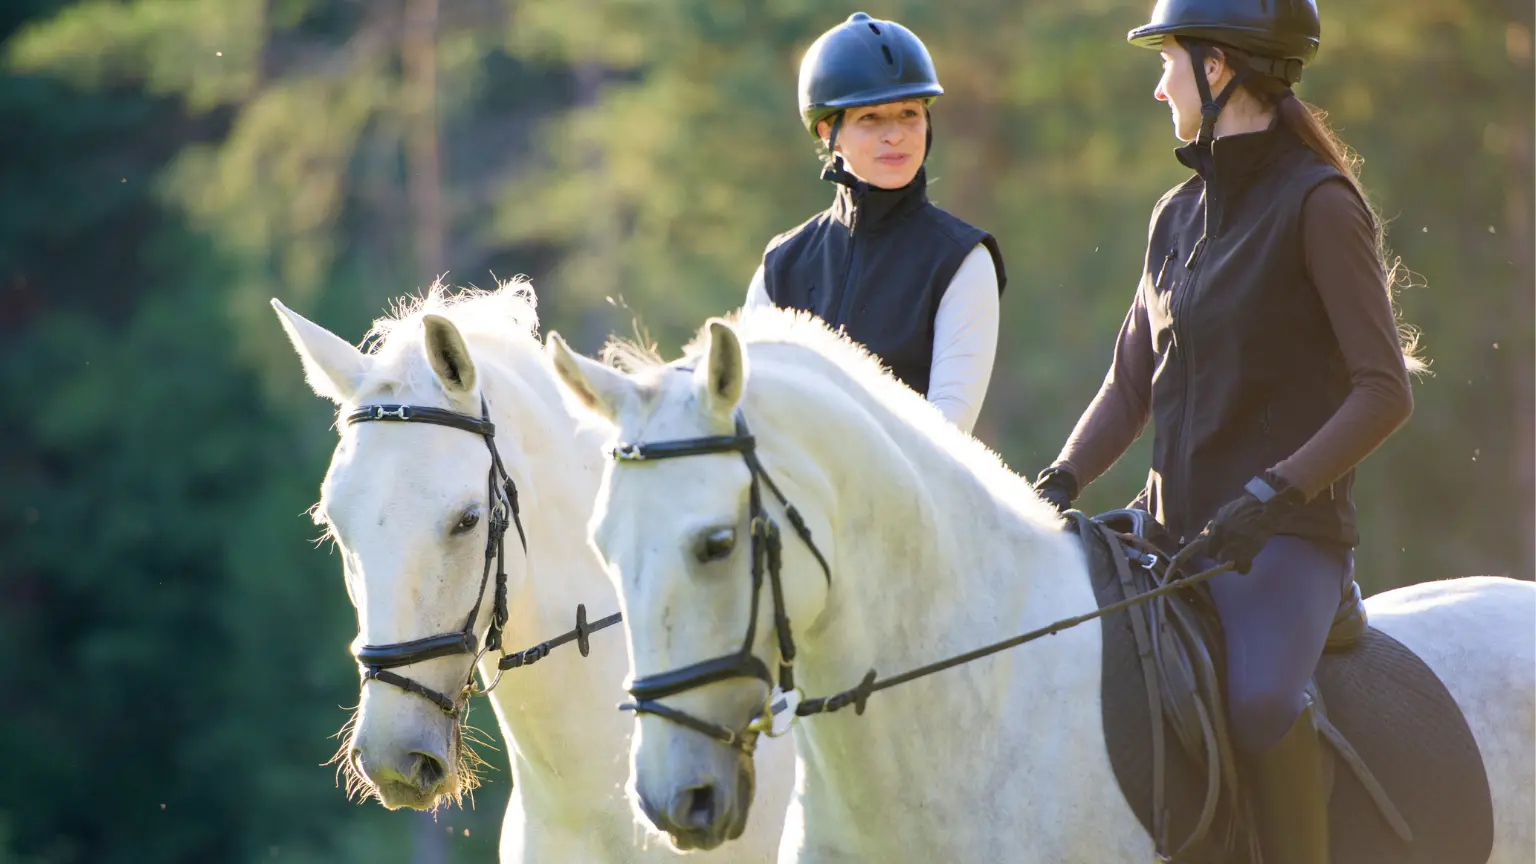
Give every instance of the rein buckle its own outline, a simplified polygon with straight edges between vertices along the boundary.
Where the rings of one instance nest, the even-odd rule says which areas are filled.
[[[789,732],[799,720],[797,710],[804,698],[804,693],[798,686],[785,693],[775,686],[766,701],[763,713],[749,725],[750,729],[772,738],[781,737]]]

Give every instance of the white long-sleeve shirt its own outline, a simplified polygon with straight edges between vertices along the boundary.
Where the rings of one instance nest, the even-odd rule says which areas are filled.
[[[996,270],[991,256],[984,245],[978,244],[965,258],[945,291],[936,314],[933,350],[927,398],[955,425],[968,433],[972,431],[982,407],[995,361],[1000,317],[1000,301]],[[773,305],[767,294],[763,269],[759,266],[750,283],[744,308]]]

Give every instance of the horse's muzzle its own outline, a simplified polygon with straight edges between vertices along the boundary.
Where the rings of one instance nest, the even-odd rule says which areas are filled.
[[[658,830],[665,832],[680,851],[709,850],[740,837],[745,829],[755,789],[755,766],[751,758],[738,754],[734,776],[725,781],[708,778],[680,787],[668,787],[664,804],[641,791],[638,796],[641,811]]]
[[[380,758],[356,750],[353,755],[354,763],[362,775],[374,788],[382,804],[390,810],[403,808],[426,810],[433,808],[450,783],[446,758],[419,751],[401,752]]]

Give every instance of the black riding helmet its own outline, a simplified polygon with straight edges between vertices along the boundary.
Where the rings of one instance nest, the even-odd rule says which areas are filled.
[[[1303,67],[1315,57],[1320,43],[1320,22],[1315,0],[1158,0],[1148,23],[1129,32],[1126,39],[1134,45],[1159,49],[1165,36],[1173,36],[1189,50],[1202,103],[1202,125],[1197,143],[1209,143],[1217,116],[1235,88],[1247,75],[1256,73],[1275,77],[1290,85],[1300,80]],[[1234,68],[1234,78],[1214,100],[1204,73],[1205,45],[1212,43],[1229,46],[1251,55],[1249,68]]]
[[[804,125],[814,138],[821,140],[816,130],[819,121],[833,119],[829,145],[835,145],[843,111],[850,108],[914,99],[923,99],[925,106],[943,93],[929,52],[917,36],[897,22],[872,18],[861,11],[821,35],[809,48],[801,62],[798,86],[799,109]],[[929,124],[928,149],[932,147],[932,128]],[[841,171],[840,167],[829,167],[828,171]]]

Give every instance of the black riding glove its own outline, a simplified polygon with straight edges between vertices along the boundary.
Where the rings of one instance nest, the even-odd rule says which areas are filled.
[[[1071,508],[1080,491],[1079,483],[1075,474],[1068,468],[1058,465],[1053,465],[1040,473],[1033,487],[1037,493],[1060,513],[1064,513]]]
[[[1241,574],[1249,573],[1254,558],[1274,534],[1284,519],[1304,502],[1304,494],[1271,471],[1248,482],[1242,495],[1221,507],[1201,535],[1205,541],[1205,554],[1221,562],[1233,562],[1235,571]]]

